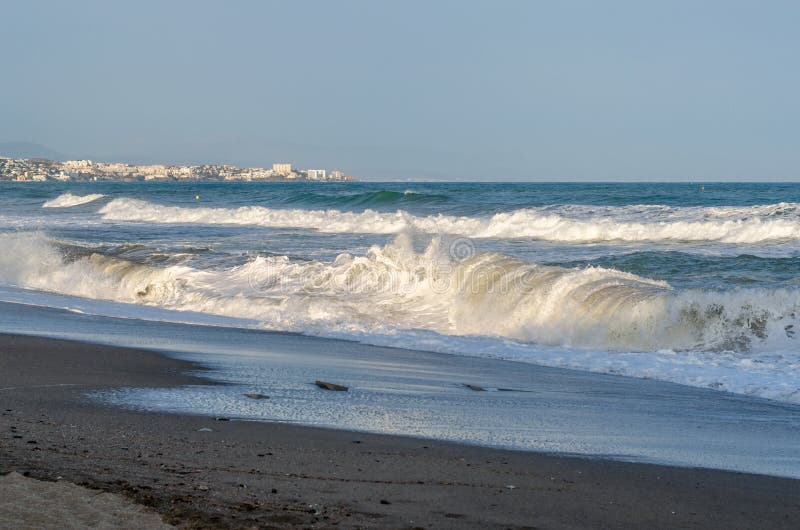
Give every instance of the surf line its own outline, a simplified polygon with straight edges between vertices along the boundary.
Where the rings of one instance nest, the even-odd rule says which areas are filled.
[[[85,384],[49,384],[45,385],[34,385],[26,386],[10,387],[0,388],[0,391],[15,390],[33,388],[61,387],[70,386],[88,386]]]

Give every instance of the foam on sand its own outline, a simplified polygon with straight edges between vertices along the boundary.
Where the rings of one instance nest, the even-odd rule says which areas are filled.
[[[69,192],[62,194],[55,198],[46,202],[41,206],[44,208],[62,208],[71,207],[88,203],[95,201],[104,197],[106,195],[100,194],[91,194],[84,196],[76,195]]]

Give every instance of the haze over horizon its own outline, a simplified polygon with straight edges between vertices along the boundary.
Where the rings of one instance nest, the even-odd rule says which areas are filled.
[[[788,1],[674,2],[658,4],[629,1],[503,2],[240,2],[230,5],[200,2],[113,4],[90,0],[67,4],[44,1],[7,4],[0,46],[5,52],[0,80],[0,142],[35,142],[67,157],[138,163],[229,163],[241,166],[265,166],[286,160],[300,167],[338,168],[364,179],[518,180],[800,180],[799,105],[800,73],[794,65],[800,45],[800,5]]]

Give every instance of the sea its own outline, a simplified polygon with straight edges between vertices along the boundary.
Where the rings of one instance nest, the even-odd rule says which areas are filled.
[[[800,183],[221,183],[129,182],[2,183],[0,192],[0,330],[160,349],[211,367],[210,376],[230,385],[174,389],[124,389],[95,394],[93,398],[132,407],[299,423],[446,439],[468,443],[800,476]],[[327,377],[352,386],[347,396],[331,398],[312,383]],[[678,447],[662,441],[700,422],[706,430]],[[269,405],[243,397],[244,390],[270,393]],[[732,436],[731,448],[708,449],[722,436]],[[603,428],[617,422],[613,435]]]

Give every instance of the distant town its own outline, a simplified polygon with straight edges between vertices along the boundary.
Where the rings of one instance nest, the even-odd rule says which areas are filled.
[[[339,170],[328,171],[324,169],[293,169],[290,163],[276,163],[270,168],[255,167],[243,168],[225,164],[197,165],[137,165],[115,162],[110,163],[85,160],[58,161],[41,158],[9,158],[0,156],[0,181],[29,181],[33,182],[54,181],[243,181],[354,181],[353,177],[344,174]]]

